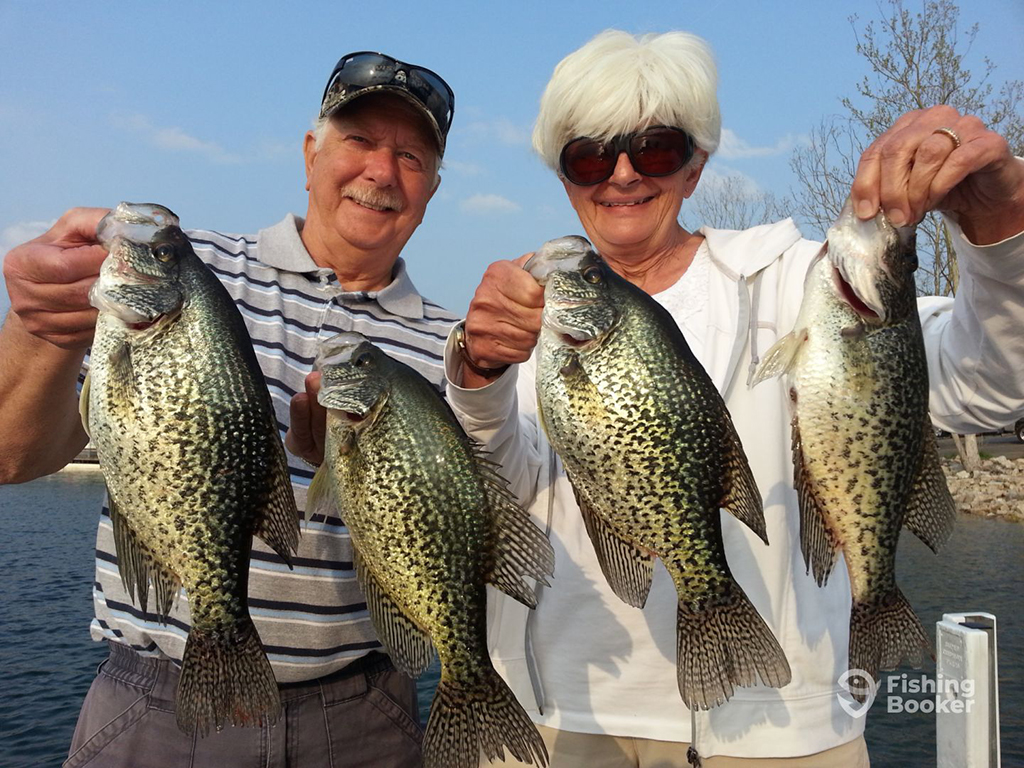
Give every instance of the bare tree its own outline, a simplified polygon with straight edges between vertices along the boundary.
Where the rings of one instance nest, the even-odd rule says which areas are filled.
[[[903,113],[945,103],[965,114],[974,114],[1007,139],[1016,155],[1024,151],[1024,80],[1005,81],[997,90],[990,81],[997,66],[984,56],[980,75],[974,73],[965,65],[978,32],[977,23],[962,31],[959,22],[960,10],[953,0],[932,0],[923,4],[922,13],[913,13],[905,8],[903,0],[889,0],[881,7],[882,18],[868,22],[861,33],[856,15],[849,19],[857,35],[856,49],[872,69],[855,87],[856,96],[840,99],[847,114],[826,119],[813,133],[810,144],[796,148],[790,162],[799,182],[793,195],[797,217],[809,229],[822,235],[842,206],[861,153],[875,137],[890,127]],[[955,254],[938,215],[930,213],[918,227],[919,270],[918,285],[923,293],[954,296],[959,280]]]
[[[991,81],[996,65],[984,56],[980,73],[972,73],[966,62],[978,33],[978,24],[961,30],[959,7],[951,0],[928,0],[918,14],[905,9],[903,0],[888,0],[880,5],[881,18],[871,21],[860,32],[857,15],[849,18],[857,36],[857,51],[872,69],[855,87],[856,95],[840,99],[846,114],[825,119],[813,132],[809,144],[796,148],[790,162],[799,184],[793,195],[795,215],[806,228],[822,236],[840,209],[848,193],[860,155],[872,140],[907,112],[941,104],[953,106],[963,114],[977,115],[991,128],[1002,133],[1017,156],[1024,152],[1024,118],[1020,109],[1024,100],[1024,81],[1009,80],[996,89]],[[955,251],[939,214],[928,214],[918,227],[917,242],[920,267],[917,277],[919,291],[936,295],[954,296],[960,280]],[[972,435],[956,444],[965,469],[975,469],[978,463],[977,441]]]
[[[692,231],[703,225],[720,229],[746,229],[753,226],[786,218],[789,214],[784,202],[771,192],[763,190],[747,178],[737,173],[719,174],[711,173],[704,176],[690,200],[682,207],[681,226]]]

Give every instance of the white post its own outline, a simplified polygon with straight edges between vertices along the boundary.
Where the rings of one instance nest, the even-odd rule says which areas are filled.
[[[938,768],[1000,768],[1000,759],[996,617],[989,613],[944,614],[936,626],[937,661],[936,678],[936,739]]]

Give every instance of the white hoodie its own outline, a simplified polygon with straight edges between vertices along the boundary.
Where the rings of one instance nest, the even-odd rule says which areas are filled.
[[[798,504],[792,481],[789,417],[784,383],[778,378],[748,387],[754,366],[775,341],[794,327],[803,292],[804,275],[821,244],[803,240],[791,219],[742,231],[701,229],[710,258],[708,319],[701,362],[725,399],[763,498],[769,545],[765,546],[749,529],[723,511],[723,541],[732,572],[783,647],[794,675],[783,689],[740,687],[728,702],[695,718],[701,754],[754,758],[808,755],[844,744],[863,733],[865,719],[852,717],[840,704],[838,679],[848,666],[850,587],[845,567],[839,562],[827,585],[820,589],[806,572],[800,548]],[[494,663],[536,723],[567,730],[673,741],[692,741],[691,719],[678,694],[675,671],[675,591],[660,565],[644,610],[626,606],[610,590],[594,555],[567,477],[537,422],[533,359],[510,370],[488,386],[473,391],[459,387],[458,356],[450,338],[446,353],[449,401],[466,430],[489,450],[537,525],[548,533],[557,554],[551,590],[540,588],[536,613],[495,590],[489,590],[488,645]],[[1024,233],[994,246],[971,246],[956,226],[949,224],[962,269],[957,300],[932,297],[918,300],[929,363],[932,420],[943,429],[967,433],[1002,427],[1024,410]]]

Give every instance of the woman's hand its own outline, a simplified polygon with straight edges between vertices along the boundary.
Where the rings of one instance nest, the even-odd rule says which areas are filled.
[[[997,242],[1024,230],[1024,162],[1013,157],[1005,139],[989,129],[975,116],[963,115],[947,105],[906,113],[867,148],[861,158],[851,192],[858,216],[863,219],[872,217],[881,207],[893,224],[899,226],[919,222],[928,211],[939,210],[954,215],[969,239],[979,245]],[[939,129],[950,129],[955,137]]]
[[[523,267],[533,254],[529,253],[513,261],[498,261],[488,267],[471,301],[465,324],[465,346],[471,360],[480,368],[495,368],[528,360],[540,334],[544,290]],[[486,385],[490,380],[473,372],[468,366],[463,366],[463,384],[470,389]]]

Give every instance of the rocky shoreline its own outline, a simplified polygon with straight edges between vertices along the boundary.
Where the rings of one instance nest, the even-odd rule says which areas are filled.
[[[972,473],[965,470],[957,459],[942,459],[948,486],[959,511],[968,514],[1024,523],[1024,459],[1012,460],[1002,456],[982,460],[980,469]]]

